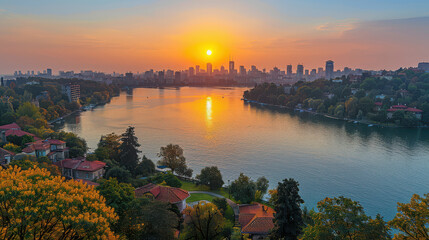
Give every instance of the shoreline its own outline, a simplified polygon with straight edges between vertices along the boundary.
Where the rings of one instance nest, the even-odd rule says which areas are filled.
[[[296,112],[304,112],[309,113],[315,115],[322,116],[326,118],[342,121],[357,124],[367,125],[368,127],[397,128],[418,128],[416,129],[423,128],[428,128],[428,126],[424,126],[408,127],[395,125],[385,124],[360,120],[348,118],[339,118],[328,114],[320,113],[311,110],[300,108],[290,108],[285,106],[273,104],[270,104],[244,98],[240,99],[247,103],[254,104],[258,104],[262,106],[267,106],[290,110]]]

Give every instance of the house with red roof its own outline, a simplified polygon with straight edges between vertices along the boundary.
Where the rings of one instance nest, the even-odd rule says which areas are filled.
[[[387,109],[387,118],[390,119],[393,117],[394,112],[398,111],[402,111],[412,113],[416,118],[420,120],[422,116],[423,111],[419,109],[415,108],[411,108],[406,106],[407,105],[394,105],[389,109]]]
[[[24,153],[28,155],[37,156],[35,157],[47,156],[52,162],[56,162],[62,160],[63,160],[69,157],[69,148],[66,147],[66,142],[60,140],[54,139],[48,139],[44,140],[40,140],[26,144],[27,146],[21,151]]]
[[[267,206],[257,203],[255,204],[247,204],[239,206],[239,222],[241,226],[241,232],[244,234],[249,234],[252,239],[262,239],[268,235],[274,226],[274,221],[273,223],[275,211],[271,208]]]
[[[135,189],[135,197],[142,197],[148,194],[152,196],[155,200],[168,203],[175,204],[178,208],[181,213],[186,207],[186,199],[191,196],[188,191],[178,188],[171,187],[167,186],[163,186],[151,183],[146,185]]]
[[[0,164],[9,164],[15,155],[16,154],[12,152],[2,148],[0,148]]]
[[[0,126],[0,140],[4,142],[6,142],[6,138],[9,136],[13,136],[13,135],[21,137],[26,135],[31,136],[33,136],[35,140],[40,140],[34,134],[23,131],[21,129],[19,125],[15,123],[11,123],[13,124],[9,124]]]
[[[61,170],[63,176],[69,178],[86,180],[93,181],[103,177],[105,170],[106,163],[99,161],[88,161],[84,158],[77,158],[73,159],[65,159],[54,163],[54,165],[58,166]]]

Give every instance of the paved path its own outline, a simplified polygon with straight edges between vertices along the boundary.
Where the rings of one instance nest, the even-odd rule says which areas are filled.
[[[233,209],[236,220],[238,220],[239,212],[239,208],[238,204],[237,204],[228,198],[226,198],[223,196],[222,195],[211,192],[205,191],[189,191],[190,194],[195,193],[201,193],[210,195],[216,197],[221,198],[225,198],[227,202],[231,207]]]

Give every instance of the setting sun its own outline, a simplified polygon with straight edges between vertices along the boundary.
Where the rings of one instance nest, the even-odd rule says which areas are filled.
[[[213,53],[212,52],[211,50],[207,50],[206,54],[207,52],[207,56],[208,54],[209,56]]]

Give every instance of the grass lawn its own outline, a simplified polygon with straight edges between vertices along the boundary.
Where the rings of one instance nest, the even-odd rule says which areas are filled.
[[[212,202],[215,197],[211,195],[203,193],[192,193],[190,197],[186,199],[186,202],[189,203],[197,201],[206,200],[210,202]]]
[[[227,198],[229,197],[228,194],[228,190],[224,188],[222,188],[218,190],[209,190],[211,189],[207,186],[203,185],[197,185],[194,183],[181,180],[180,181],[182,184],[181,188],[188,191],[206,191],[216,193],[221,195]],[[231,200],[233,200],[232,198],[231,196]]]

